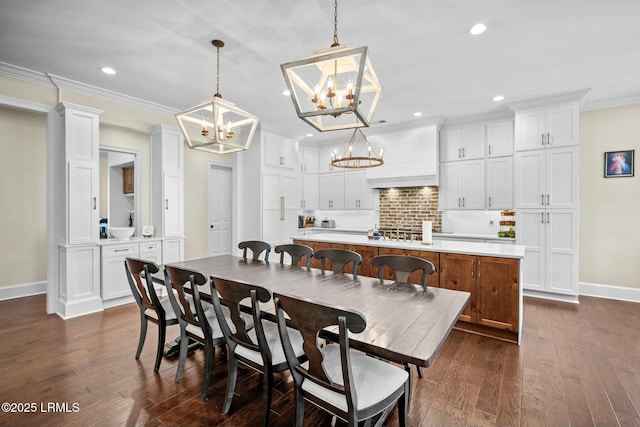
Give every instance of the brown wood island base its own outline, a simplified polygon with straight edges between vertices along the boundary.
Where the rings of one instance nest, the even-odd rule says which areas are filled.
[[[294,242],[311,246],[315,251],[327,248],[342,248],[356,251],[361,254],[363,260],[359,270],[359,276],[378,277],[378,269],[372,266],[371,261],[375,256],[389,254],[399,254],[413,256],[428,260],[435,265],[435,273],[428,278],[428,286],[465,291],[471,294],[470,300],[456,324],[455,329],[516,343],[520,342],[522,326],[522,296],[520,263],[524,252],[524,248],[513,245],[507,245],[460,242],[437,242],[433,245],[425,246],[415,242],[387,241],[388,240],[368,241],[367,237],[328,233],[294,238]],[[420,274],[416,272],[410,276],[409,283],[420,284]],[[384,279],[394,280],[395,276],[393,272],[387,271]]]

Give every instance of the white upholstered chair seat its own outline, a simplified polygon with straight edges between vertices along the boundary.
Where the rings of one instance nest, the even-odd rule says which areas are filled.
[[[393,393],[408,380],[408,373],[403,369],[386,362],[355,351],[351,350],[351,366],[357,399],[357,410],[359,411],[379,402]],[[331,344],[321,348],[324,357],[323,366],[328,377],[336,384],[343,385],[342,369],[340,355],[340,349],[338,344]],[[344,395],[328,389],[306,378],[301,386],[305,393],[310,394],[327,402],[344,411],[348,410],[346,400]]]
[[[267,321],[262,322],[265,335],[272,357],[272,364],[276,365],[287,362],[286,360],[277,327],[275,323]],[[257,364],[262,365],[263,361],[260,351],[254,351],[240,345],[238,345],[235,351],[237,355],[248,359]],[[296,330],[288,328],[289,336],[291,340],[292,346],[297,356],[302,356],[304,353],[302,348],[303,342],[302,335]],[[257,344],[256,332],[252,329],[248,334],[252,341]]]

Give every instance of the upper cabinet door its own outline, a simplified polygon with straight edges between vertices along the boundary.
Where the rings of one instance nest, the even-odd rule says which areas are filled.
[[[262,130],[262,137],[264,145],[265,157],[264,161],[266,165],[290,169],[295,169],[297,164],[297,158],[295,150],[295,144],[293,140],[277,134]]]
[[[513,209],[513,157],[501,157],[497,158],[488,159],[486,163],[487,170],[486,175],[487,209]]]
[[[545,121],[546,113],[544,109],[538,110],[516,113],[515,124],[516,132],[515,147],[516,151],[530,150],[535,149],[540,149],[545,147],[546,128]]]
[[[514,141],[514,125],[512,120],[492,123],[487,124],[487,157],[494,157],[509,156],[513,155]]]
[[[305,146],[299,148],[298,157],[298,172],[303,173],[318,173],[318,147]]]
[[[516,209],[527,208],[538,208],[543,209],[546,203],[545,196],[545,169],[546,159],[544,150],[532,150],[530,151],[520,152],[515,154],[515,179]]]
[[[481,125],[470,126],[462,128],[462,154],[461,158],[465,160],[485,158],[485,127],[482,123]]]
[[[578,106],[575,104],[565,106],[550,108],[546,109],[546,132],[547,146],[551,148],[559,147],[572,146],[578,145],[579,139],[578,135],[579,131],[578,118]]]
[[[99,238],[97,197],[99,193],[99,174],[96,162],[90,161],[72,161],[68,162],[68,236],[67,240],[69,244],[80,244],[93,243],[97,242]]]
[[[441,131],[440,152],[440,158],[442,162],[461,160],[462,133],[461,129],[447,129]]]

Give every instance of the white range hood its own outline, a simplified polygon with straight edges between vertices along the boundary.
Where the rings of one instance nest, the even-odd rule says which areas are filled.
[[[439,165],[438,142],[438,128],[435,124],[417,128],[398,130],[367,137],[377,149],[384,148],[384,162],[383,166],[367,169],[366,184],[371,188],[388,188],[438,186]]]

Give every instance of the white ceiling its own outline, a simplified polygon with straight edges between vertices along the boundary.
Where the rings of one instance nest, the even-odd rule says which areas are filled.
[[[413,113],[420,110],[426,118],[454,119],[506,110],[508,103],[584,89],[592,89],[584,107],[605,105],[623,99],[640,101],[640,1],[636,0],[386,0],[340,0],[339,5],[339,42],[351,46],[366,45],[384,89],[373,120],[392,124],[415,120]],[[286,87],[279,65],[308,55],[333,43],[333,2],[329,0],[133,0],[0,0],[0,62],[55,75],[180,110],[191,106],[215,93],[215,50],[209,41],[217,37],[227,44],[221,51],[221,95],[259,117],[262,121],[300,136],[316,131],[296,117],[291,100],[280,93]],[[487,23],[488,31],[480,36],[469,36],[468,29],[477,22]],[[103,74],[99,69],[106,64],[118,69],[116,77]],[[491,101],[497,93],[506,96],[501,103]]]

